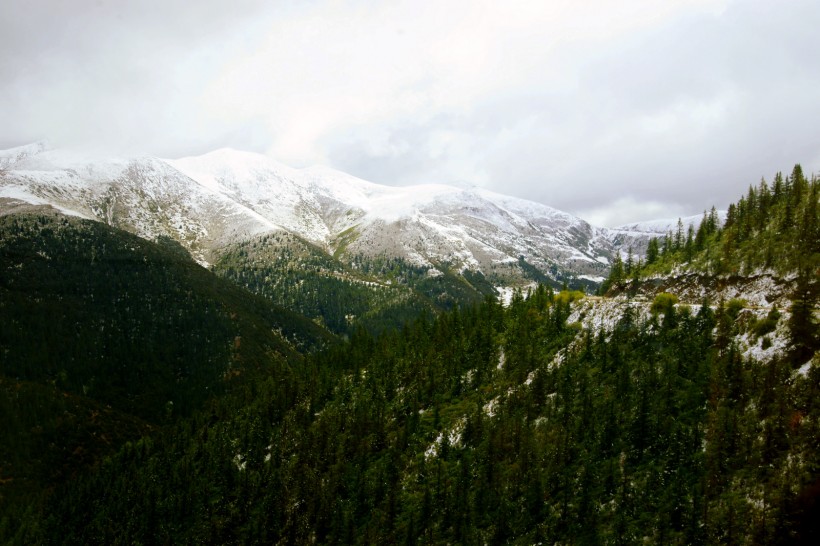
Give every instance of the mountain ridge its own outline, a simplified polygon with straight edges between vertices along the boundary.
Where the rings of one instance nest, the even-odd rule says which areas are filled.
[[[265,233],[285,230],[318,245],[335,257],[360,255],[397,257],[425,267],[480,271],[499,285],[524,285],[532,279],[527,270],[534,270],[556,285],[569,281],[595,284],[603,279],[615,254],[632,245],[638,253],[648,239],[646,233],[596,227],[576,216],[548,206],[482,189],[433,184],[399,187],[376,184],[321,165],[296,170],[261,154],[224,148],[198,156],[170,159],[151,157],[97,159],[50,147],[42,142],[0,152],[0,160],[5,159],[0,175],[0,199],[50,205],[65,213],[101,221],[151,239],[166,235],[182,244],[197,261],[206,266],[218,260],[222,248]]]

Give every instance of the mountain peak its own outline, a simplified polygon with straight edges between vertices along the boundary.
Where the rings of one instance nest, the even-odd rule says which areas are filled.
[[[6,169],[25,159],[53,149],[50,143],[46,140],[40,140],[35,142],[7,149],[0,151],[0,169]]]
[[[178,159],[137,158],[93,160],[58,150],[39,155],[40,159],[21,162],[17,158],[46,148],[38,145],[5,155],[16,161],[0,181],[0,196],[15,196],[52,204],[125,228],[151,239],[163,234],[180,242],[203,264],[217,257],[221,247],[275,230],[285,230],[336,254],[393,256],[426,267],[446,266],[458,271],[464,267],[496,276],[500,283],[537,279],[563,280],[605,275],[609,259],[631,234],[612,240],[582,219],[540,203],[501,194],[473,185],[422,184],[411,186],[390,186],[373,183],[322,165],[296,169],[283,164],[266,155],[227,148]]]

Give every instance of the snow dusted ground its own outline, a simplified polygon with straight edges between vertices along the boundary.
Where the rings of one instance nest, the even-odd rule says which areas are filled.
[[[649,234],[661,237],[670,232],[675,233],[677,229],[678,218],[673,219],[659,219],[622,225],[611,229],[616,232]],[[684,232],[684,236],[690,225],[697,229],[703,218],[702,214],[680,218]],[[718,217],[721,223],[726,220],[726,211],[717,211]]]
[[[637,297],[650,298],[660,292],[669,292],[676,295],[683,304],[700,305],[707,297],[713,305],[721,299],[726,301],[737,298],[745,300],[750,307],[768,308],[775,305],[782,309],[790,305],[790,294],[793,290],[794,276],[782,277],[773,271],[765,270],[758,270],[746,275],[732,275],[714,276],[698,273],[676,271],[667,276],[659,276],[642,279],[637,293]],[[618,298],[627,298],[624,294]]]
[[[92,219],[90,216],[49,202],[34,195],[29,194],[25,189],[17,187],[0,187],[0,216],[5,212],[14,212],[32,206],[49,206],[68,216],[74,216],[86,219]]]
[[[580,323],[584,329],[595,331],[603,330],[608,331],[613,330],[627,309],[633,309],[637,320],[646,320],[649,316],[649,307],[650,303],[644,300],[630,300],[614,298],[595,298],[587,297],[572,304],[572,311],[567,320],[568,323]]]
[[[584,329],[594,331],[612,331],[627,309],[632,309],[637,320],[641,321],[649,319],[651,304],[656,294],[663,291],[675,294],[680,301],[675,308],[689,307],[691,313],[696,313],[708,294],[710,306],[715,309],[720,298],[724,300],[739,299],[746,302],[737,317],[739,334],[734,339],[745,358],[751,358],[760,362],[767,362],[784,352],[788,344],[788,327],[790,302],[787,295],[791,292],[791,279],[781,279],[768,272],[761,271],[748,278],[737,277],[717,279],[712,282],[713,288],[694,284],[691,275],[668,280],[663,285],[652,290],[642,290],[636,297],[630,298],[624,295],[613,298],[588,297],[574,304],[568,323],[579,322]],[[756,336],[751,330],[751,325],[766,318],[770,311],[776,306],[780,315],[775,331],[763,336]]]
[[[533,281],[533,270],[553,278],[575,278],[599,282],[606,277],[612,257],[630,247],[640,256],[650,236],[662,235],[670,229],[676,229],[677,220],[646,222],[610,229],[594,227],[579,218],[549,206],[480,189],[433,184],[399,187],[375,184],[326,167],[295,169],[259,154],[223,148],[200,156],[177,159],[138,158],[102,158],[49,148],[47,144],[37,143],[0,152],[0,197],[41,205],[50,204],[61,211],[109,223],[152,240],[162,234],[177,240],[202,264],[215,260],[224,246],[277,230],[289,231],[333,253],[396,256],[425,267],[480,270],[496,284],[523,286]],[[684,225],[700,223],[701,215],[684,218]]]
[[[43,152],[49,149],[48,143],[42,141],[4,150],[0,150],[0,170],[11,168],[17,163],[27,158]]]

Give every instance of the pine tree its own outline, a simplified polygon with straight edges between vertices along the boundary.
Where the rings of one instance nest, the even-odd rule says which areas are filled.
[[[629,276],[633,273],[634,263],[634,257],[633,252],[631,244],[628,248],[627,260],[624,265],[624,276]]]
[[[694,241],[694,249],[697,253],[704,249],[706,238],[709,233],[709,218],[705,212],[702,220],[697,231]]]
[[[683,236],[684,227],[681,218],[678,218],[676,231],[674,237],[673,250],[677,252],[683,248],[684,240],[684,234]]]
[[[646,265],[652,265],[658,260],[659,256],[659,246],[657,237],[652,237],[648,244],[646,258]]]
[[[688,263],[692,258],[695,250],[694,245],[694,228],[691,224],[688,226],[686,240],[684,246],[684,261]]]

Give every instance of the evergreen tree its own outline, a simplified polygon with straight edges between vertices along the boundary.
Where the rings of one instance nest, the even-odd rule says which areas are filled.
[[[658,259],[660,255],[659,248],[658,240],[656,237],[652,237],[648,244],[646,256],[646,265],[651,265],[655,263]]]

